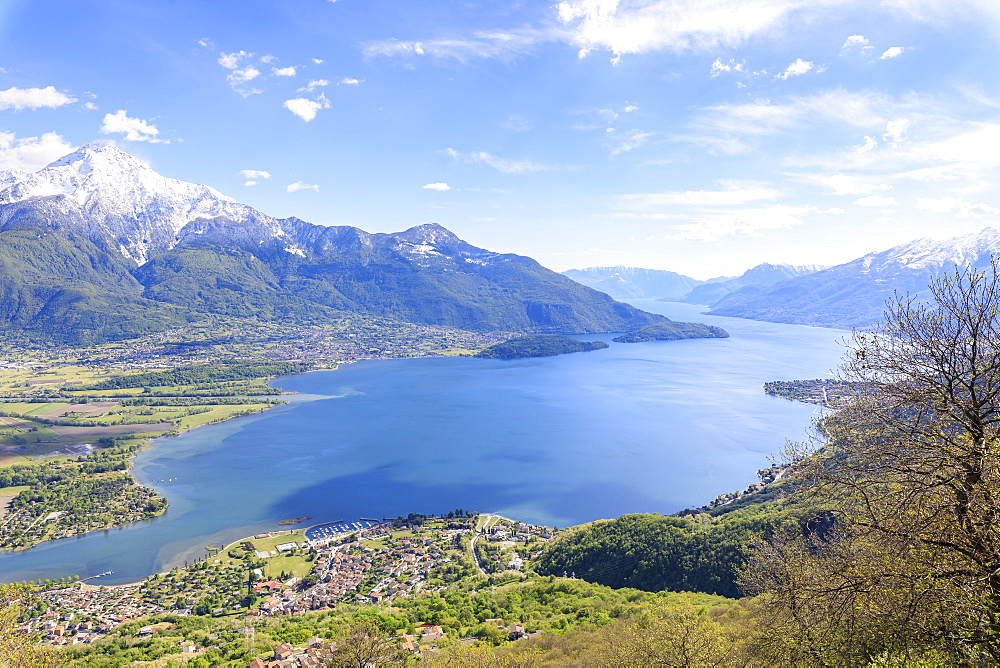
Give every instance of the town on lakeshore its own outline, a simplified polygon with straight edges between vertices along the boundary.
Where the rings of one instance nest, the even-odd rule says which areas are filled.
[[[390,520],[361,519],[320,524],[304,529],[275,531],[248,537],[218,549],[192,564],[153,575],[138,583],[114,586],[65,578],[57,582],[38,582],[37,606],[18,630],[39,635],[43,644],[62,646],[93,643],[121,625],[141,617],[166,613],[247,618],[301,615],[310,611],[332,610],[343,604],[378,606],[409,594],[440,591],[466,575],[504,573],[518,575],[525,560],[539,551],[556,533],[549,527],[526,524],[495,515],[483,515],[457,510],[440,517],[415,514]],[[419,633],[400,635],[400,648],[417,654],[430,648],[445,635],[438,625],[419,627]],[[310,657],[309,647],[275,648],[275,658],[285,660]],[[137,627],[135,637],[150,636],[171,627],[169,621]],[[526,636],[523,626],[509,625],[507,631],[513,639]],[[177,651],[197,651],[187,643]],[[318,665],[302,661],[291,665]]]

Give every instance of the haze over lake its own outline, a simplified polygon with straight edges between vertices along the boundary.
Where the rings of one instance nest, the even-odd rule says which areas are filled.
[[[561,527],[631,512],[671,512],[709,502],[716,495],[745,487],[787,439],[802,439],[815,413],[814,407],[766,396],[761,387],[765,381],[826,377],[844,352],[837,342],[843,331],[703,316],[694,305],[637,300],[636,305],[674,318],[721,325],[732,338],[622,344],[587,353],[514,361],[446,358],[362,362],[331,371],[280,379],[275,384],[298,393],[288,406],[154,442],[155,447],[137,455],[135,473],[139,482],[154,486],[172,505],[163,517],[126,528],[45,544],[28,551],[0,556],[0,580],[14,580],[116,572],[101,583],[128,582],[205,554],[206,545],[276,528],[278,520],[310,515],[310,522],[423,513],[443,513],[456,508],[500,513],[516,519]],[[610,340],[611,334],[584,338]]]

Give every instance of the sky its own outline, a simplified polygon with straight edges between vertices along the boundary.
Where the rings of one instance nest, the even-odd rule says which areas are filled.
[[[674,270],[698,278],[737,274],[761,262],[832,265],[921,237],[951,237],[1000,223],[1000,3],[996,0],[470,0],[155,0],[0,0],[0,169],[36,170],[87,142],[109,139],[165,176],[205,184],[271,215],[390,233],[428,222],[440,223],[477,247],[529,255],[553,270],[621,265]]]

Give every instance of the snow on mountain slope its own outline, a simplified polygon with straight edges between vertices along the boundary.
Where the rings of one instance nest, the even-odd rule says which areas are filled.
[[[91,237],[104,235],[117,242],[122,253],[140,264],[144,263],[152,251],[165,250],[176,244],[179,232],[190,222],[201,219],[222,219],[234,224],[262,226],[270,237],[283,237],[285,233],[278,221],[209,187],[163,177],[136,158],[107,142],[96,142],[87,145],[33,173],[0,177],[0,209],[19,203],[36,203],[47,215],[58,214],[64,225],[79,226]]]
[[[870,326],[882,317],[887,302],[899,295],[910,295],[920,299],[926,296],[928,283],[940,272],[968,266],[983,268],[988,266],[993,256],[1000,255],[1000,229],[986,228],[981,231],[945,240],[919,239],[882,251],[869,254],[846,263],[803,276],[791,278],[764,289],[748,287],[729,294],[712,305],[712,314],[779,322],[850,328]]]
[[[0,170],[0,192],[8,188],[12,185],[26,177],[30,173],[20,170]]]
[[[855,261],[863,263],[866,267],[893,265],[921,271],[935,271],[950,265],[978,265],[989,253],[1000,254],[1000,231],[996,228],[985,228],[980,231],[949,239],[919,239],[879,252],[869,254]]]

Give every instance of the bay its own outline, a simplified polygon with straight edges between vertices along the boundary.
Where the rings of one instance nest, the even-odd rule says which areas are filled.
[[[129,582],[202,556],[207,546],[276,528],[278,520],[309,515],[311,522],[442,512],[458,508],[499,513],[516,519],[561,527],[631,512],[669,512],[706,503],[719,494],[743,488],[788,439],[802,439],[815,415],[813,407],[764,395],[761,385],[766,381],[824,377],[839,363],[843,331],[700,315],[698,306],[638,299],[636,306],[677,319],[721,325],[732,338],[621,344],[593,352],[524,360],[437,358],[360,362],[329,371],[279,379],[274,384],[297,393],[287,406],[160,440],[136,457],[135,476],[170,499],[165,516],[128,527],[44,544],[27,551],[0,555],[0,581],[115,572],[100,583]],[[612,334],[580,337],[610,341]]]

